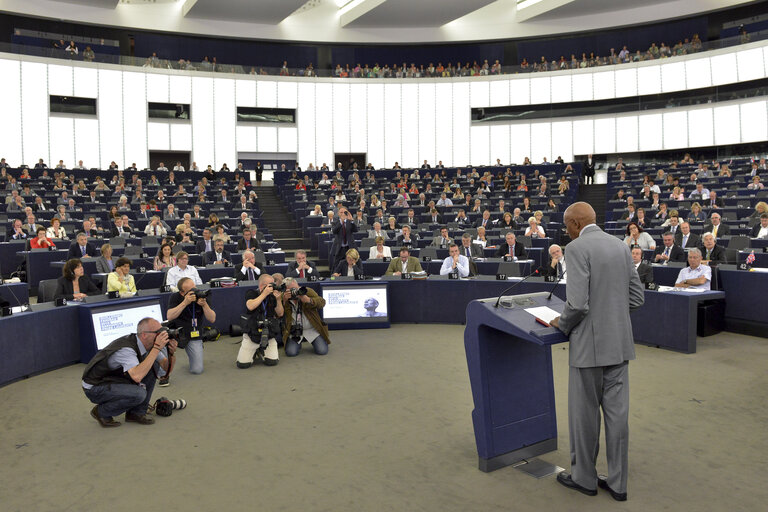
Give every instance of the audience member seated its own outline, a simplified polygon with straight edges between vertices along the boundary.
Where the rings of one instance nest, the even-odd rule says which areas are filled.
[[[755,238],[768,239],[768,213],[763,213],[760,217],[760,223],[752,227],[750,233],[750,238]]]
[[[686,288],[693,288],[707,290],[711,290],[711,281],[712,271],[709,266],[702,264],[702,253],[698,248],[693,248],[688,251],[687,257],[688,261],[688,267],[682,268],[676,280],[675,287]]]
[[[130,234],[132,230],[129,226],[124,225],[122,216],[115,218],[110,230],[110,236],[113,237],[122,236],[126,236]]]
[[[528,227],[525,232],[525,236],[533,238],[546,238],[545,232],[543,228],[537,221],[536,217],[532,216],[528,220]]]
[[[373,229],[369,230],[368,235],[369,238],[381,238],[385,241],[389,239],[386,231],[382,230],[380,222],[374,222]]]
[[[506,233],[504,243],[500,244],[495,254],[496,257],[500,258],[506,256],[512,257],[514,261],[527,258],[527,253],[525,248],[522,243],[517,245],[516,240],[516,235],[511,231]]]
[[[460,254],[458,246],[456,244],[452,244],[449,249],[449,256],[444,260],[440,270],[440,275],[456,274],[460,277],[468,277],[470,273],[469,259]]]
[[[691,210],[687,219],[688,223],[703,223],[706,219],[706,214],[702,211],[701,206],[698,202],[694,202],[691,206]]]
[[[546,276],[552,276],[559,279],[565,276],[567,269],[564,253],[561,246],[557,244],[551,244],[548,250],[549,256],[549,263],[544,267],[543,274]]]
[[[254,252],[250,250],[245,250],[242,255],[242,263],[235,266],[234,276],[237,281],[253,281],[257,280],[264,270],[262,265],[258,262],[256,260]]]
[[[176,266],[169,268],[166,274],[165,284],[170,286],[174,292],[178,287],[178,283],[182,278],[187,277],[191,278],[194,281],[195,285],[199,285],[203,284],[198,272],[196,268],[188,264],[189,260],[189,255],[183,251],[179,251],[176,255]]]
[[[435,247],[446,248],[453,244],[453,239],[451,239],[448,233],[448,229],[445,227],[440,228],[440,235],[434,237],[431,245]]]
[[[397,244],[401,246],[408,246],[415,247],[417,242],[419,238],[417,234],[412,234],[409,225],[402,226],[402,234],[397,237]]]
[[[690,223],[684,222],[680,224],[680,228],[677,232],[675,236],[675,243],[684,249],[686,249],[694,247],[698,247],[700,243],[700,237],[690,231]]]
[[[224,241],[220,239],[216,239],[214,243],[214,251],[206,252],[203,256],[203,265],[206,266],[212,264],[227,265],[231,260],[231,255],[229,251],[225,250],[224,245]]]
[[[101,293],[101,289],[94,284],[88,276],[84,275],[84,270],[80,259],[75,258],[67,261],[62,270],[62,276],[57,279],[57,286],[54,295],[55,299],[64,298],[69,301],[76,300],[81,300],[90,295],[97,295]]]
[[[154,270],[159,271],[164,269],[168,269],[176,265],[176,259],[172,252],[172,246],[167,243],[163,243],[159,249],[157,254],[155,257],[153,262]]]
[[[260,247],[257,241],[252,238],[252,232],[250,228],[246,228],[243,232],[243,236],[238,242],[237,247],[237,251],[239,252],[247,250],[260,250]]]
[[[626,226],[626,235],[624,241],[630,247],[638,246],[645,250],[655,250],[656,244],[652,237],[641,228],[634,222],[632,222]]]
[[[201,255],[214,250],[214,248],[212,236],[212,232],[210,228],[207,227],[203,229],[202,239],[198,240],[195,247],[197,254],[201,254]]]
[[[59,218],[53,218],[50,227],[47,229],[46,234],[49,238],[67,240],[68,238],[66,231],[61,225]]]
[[[665,232],[662,236],[663,244],[656,247],[655,251],[654,262],[664,264],[668,262],[686,262],[686,255],[684,250],[679,246],[675,244],[675,236],[670,232]]]
[[[703,232],[711,232],[716,239],[721,236],[727,236],[731,234],[729,226],[721,223],[721,217],[719,213],[712,213],[710,217],[710,222],[705,224],[703,228]]]
[[[399,276],[404,273],[424,272],[420,263],[416,257],[410,256],[410,247],[404,246],[399,249],[399,257],[391,261],[384,275],[392,275]]]
[[[96,256],[96,250],[94,245],[87,241],[87,237],[85,233],[79,232],[76,237],[76,243],[70,245],[68,253],[67,259],[80,258],[90,258]]]
[[[43,226],[39,226],[36,233],[36,237],[30,240],[30,249],[43,249],[52,250],[56,248],[56,247],[52,240],[46,237],[46,230]]]
[[[113,251],[112,246],[108,243],[106,243],[101,246],[100,250],[101,256],[95,259],[97,273],[109,273],[114,271],[114,267],[115,263],[112,258]]]
[[[151,217],[150,221],[145,228],[144,233],[150,236],[160,237],[160,236],[164,237],[168,234],[166,228],[162,225],[158,216],[155,215]]]
[[[331,343],[327,325],[323,322],[319,312],[325,305],[325,300],[310,288],[306,288],[306,294],[300,295],[294,295],[294,290],[299,291],[299,285],[292,277],[287,277],[283,282],[287,289],[282,295],[284,314],[283,338],[286,356],[291,357],[297,356],[301,350],[302,343],[310,341],[316,355],[326,355],[328,351],[328,345]],[[296,335],[291,334],[294,322],[301,322],[300,334]]]
[[[370,248],[369,256],[369,260],[374,259],[392,258],[391,247],[384,245],[385,239],[380,236],[375,238],[375,245]]]
[[[653,281],[653,270],[650,265],[642,260],[643,254],[643,250],[637,246],[633,246],[631,250],[633,264],[639,276],[642,283],[645,284]]]
[[[297,250],[295,254],[295,261],[290,263],[289,263],[286,277],[290,277],[304,279],[312,275],[319,277],[315,264],[307,260],[306,250]]]
[[[120,297],[131,297],[137,292],[134,279],[130,272],[131,261],[127,258],[121,257],[115,262],[115,270],[107,275],[107,292],[118,292]]]
[[[749,219],[756,219],[761,217],[763,213],[768,213],[768,203],[764,202],[765,201],[760,201],[755,205],[755,209],[753,213],[749,217]]]
[[[701,240],[702,246],[701,250],[703,257],[702,261],[707,265],[725,263],[727,262],[725,249],[721,246],[717,244],[714,236],[711,232],[707,232],[702,235]]]
[[[12,228],[10,238],[14,240],[28,239],[28,234],[23,230],[22,226],[22,222],[20,219],[16,219],[13,221]]]
[[[490,211],[486,209],[482,213],[482,218],[478,219],[475,223],[475,227],[482,227],[489,230],[492,226],[493,222],[490,217]]]
[[[347,276],[351,277],[364,275],[364,272],[358,251],[355,249],[349,249],[345,254],[345,259],[338,262],[332,275],[336,277],[343,276]]]

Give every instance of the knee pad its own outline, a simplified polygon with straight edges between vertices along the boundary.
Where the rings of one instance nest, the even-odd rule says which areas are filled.
[[[277,365],[279,360],[278,349],[276,340],[273,338],[268,341],[267,347],[266,345],[263,355],[264,357],[264,364],[268,366],[272,366]]]
[[[239,369],[244,369],[249,368],[253,365],[252,364],[251,362],[247,362],[243,363],[238,361],[236,364]]]
[[[274,359],[266,358],[265,356],[264,363],[267,366],[275,366],[278,364],[279,360],[278,359]]]

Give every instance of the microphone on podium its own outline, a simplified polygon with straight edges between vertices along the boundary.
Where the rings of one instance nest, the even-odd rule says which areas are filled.
[[[528,279],[532,277],[540,275],[543,268],[539,267],[530,274],[525,277],[520,281],[505,289],[504,289],[498,297],[496,302],[494,305],[495,308],[498,308],[502,297],[504,294],[512,290],[519,285],[524,282]]]

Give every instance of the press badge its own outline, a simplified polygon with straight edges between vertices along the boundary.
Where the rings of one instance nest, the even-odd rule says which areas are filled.
[[[200,333],[197,329],[197,323],[196,318],[192,318],[192,330],[190,333],[190,338],[198,338],[200,337]]]

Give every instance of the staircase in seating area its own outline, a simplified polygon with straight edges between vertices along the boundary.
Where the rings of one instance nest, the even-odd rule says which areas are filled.
[[[605,227],[605,217],[607,206],[607,184],[593,184],[591,185],[580,185],[577,200],[589,203],[595,211],[597,219],[597,225],[603,228]]]
[[[294,261],[296,249],[307,249],[309,244],[304,240],[302,230],[291,212],[287,210],[283,202],[277,194],[277,189],[273,186],[254,187],[258,197],[259,208],[262,212],[262,219],[266,228],[277,244],[286,254],[286,262]]]

